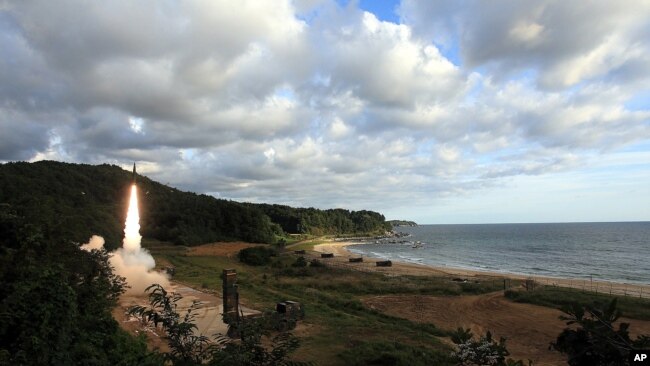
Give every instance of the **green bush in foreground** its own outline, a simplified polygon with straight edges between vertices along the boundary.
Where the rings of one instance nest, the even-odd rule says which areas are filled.
[[[144,321],[156,325],[160,324],[165,331],[165,337],[170,347],[171,351],[163,355],[170,365],[179,366],[212,365],[217,366],[260,366],[307,365],[304,363],[288,361],[288,356],[300,346],[299,339],[289,332],[282,332],[271,338],[270,333],[263,328],[263,320],[257,319],[243,320],[236,325],[237,329],[235,333],[240,335],[237,341],[222,335],[215,335],[215,343],[210,343],[208,338],[204,336],[197,336],[193,333],[197,328],[195,321],[195,314],[200,304],[196,299],[183,316],[177,312],[177,303],[183,298],[180,294],[167,292],[162,286],[155,284],[147,287],[151,307],[135,306],[130,309],[130,313],[139,317]],[[262,337],[270,338],[269,342],[263,342]],[[270,347],[263,345],[263,343],[270,343]]]
[[[617,308],[617,300],[613,299],[609,304],[599,304],[591,306],[583,306],[576,304],[563,310],[569,316],[562,316],[561,320],[566,320],[568,327],[557,338],[556,342],[552,343],[552,347],[568,356],[568,364],[572,366],[592,365],[597,366],[618,366],[628,365],[628,353],[633,349],[645,349],[650,348],[650,335],[642,335],[633,340],[629,337],[629,323],[620,323],[617,330],[614,325],[622,313]],[[580,326],[575,328],[574,324]]]
[[[485,336],[480,337],[479,340],[473,340],[473,335],[469,329],[458,328],[451,336],[452,341],[458,346],[458,350],[454,354],[459,365],[468,366],[476,365],[477,366],[525,366],[524,362],[521,360],[506,359],[510,354],[506,347],[506,339],[502,337],[498,342],[492,339],[492,334],[488,331]],[[529,360],[527,364],[532,365],[532,361]]]

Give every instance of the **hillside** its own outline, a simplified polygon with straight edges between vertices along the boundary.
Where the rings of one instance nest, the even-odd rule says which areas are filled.
[[[194,245],[208,242],[234,240],[273,243],[287,233],[335,234],[383,231],[386,227],[383,215],[369,211],[300,209],[275,205],[246,204],[183,191],[162,184],[138,175],[138,185],[140,192],[141,231],[144,237],[168,241],[181,245]],[[7,205],[51,237],[84,242],[94,233],[105,237],[108,249],[118,247],[121,241],[129,188],[131,181],[131,173],[113,165],[98,165],[74,164],[49,161],[32,163],[19,162],[0,165],[0,204]]]

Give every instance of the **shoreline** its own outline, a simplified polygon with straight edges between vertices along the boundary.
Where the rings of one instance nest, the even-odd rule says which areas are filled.
[[[650,284],[644,284],[628,283],[612,281],[557,277],[537,275],[529,275],[504,272],[488,271],[414,263],[400,260],[389,259],[392,263],[392,267],[372,267],[374,261],[381,261],[386,259],[363,256],[364,260],[368,259],[372,262],[365,262],[364,270],[367,269],[373,271],[397,275],[424,275],[450,277],[464,277],[468,279],[489,278],[513,279],[520,280],[533,279],[540,284],[584,290],[607,294],[646,298],[650,298]],[[353,267],[354,263],[344,262],[350,257],[359,257],[363,255],[350,252],[347,247],[351,245],[363,245],[365,242],[338,241],[314,245],[313,250],[320,253],[332,253],[337,258],[344,258],[345,261],[339,260],[335,262]]]

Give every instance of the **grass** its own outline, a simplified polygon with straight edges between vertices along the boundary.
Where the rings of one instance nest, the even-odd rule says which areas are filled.
[[[436,352],[432,352],[427,348],[399,342],[393,342],[385,341],[357,341],[353,343],[353,347],[342,352],[338,357],[347,365],[355,366],[376,365],[399,365],[424,366],[446,364],[453,364],[454,361],[449,354]]]
[[[237,269],[240,295],[245,306],[260,310],[272,310],[277,302],[291,299],[300,302],[305,307],[306,317],[301,323],[301,346],[294,356],[295,361],[316,361],[322,365],[355,365],[378,364],[417,365],[422,364],[453,365],[450,355],[452,348],[438,338],[450,335],[432,324],[422,324],[384,314],[366,307],[360,301],[362,297],[390,294],[414,294],[452,296],[487,293],[503,289],[503,280],[489,280],[465,283],[455,282],[448,278],[417,276],[387,276],[377,273],[368,273],[324,267],[293,267],[297,256],[283,255],[276,257],[269,266],[247,266],[232,258],[216,256],[185,256],[185,249],[158,242],[146,242],[144,246],[150,250],[155,257],[173,265],[176,269],[174,280],[199,288],[209,289],[217,293],[221,291],[220,274],[224,268]],[[507,296],[514,301],[524,302],[553,307],[560,307],[574,301],[589,303],[595,300],[608,300],[608,296],[545,287],[533,292],[507,292]],[[626,316],[641,319],[650,319],[650,302],[629,298],[620,298],[619,306]],[[314,240],[294,245],[291,250],[309,249],[324,241]]]
[[[361,302],[359,297],[372,294],[403,293],[458,294],[464,291],[461,285],[450,281],[446,284],[433,280],[427,284],[426,279],[415,277],[399,279],[372,273],[364,273],[320,267],[295,268],[291,266],[295,261],[295,256],[283,256],[276,258],[271,266],[256,267],[244,265],[231,258],[212,256],[185,256],[183,251],[167,248],[163,245],[150,245],[149,248],[154,256],[172,264],[176,269],[174,280],[199,288],[208,288],[219,293],[221,285],[220,274],[225,267],[237,269],[240,294],[243,303],[258,310],[273,309],[277,302],[290,299],[300,302],[305,307],[306,319],[302,322],[307,328],[318,330],[301,335],[302,345],[295,358],[300,361],[316,361],[320,364],[348,364],[359,341],[363,341],[364,347],[369,350],[389,340],[405,345],[398,349],[389,348],[387,352],[405,363],[413,355],[426,354],[429,359],[441,360],[440,365],[452,365],[447,361],[452,348],[438,340],[439,336],[447,336],[447,332],[439,329],[431,324],[420,324],[387,315],[367,308]],[[372,358],[372,351],[354,356],[357,364],[363,364],[365,356]],[[486,287],[485,292],[492,288]]]
[[[280,242],[280,241],[284,242],[284,245],[292,245],[301,241],[309,239],[311,236],[307,234],[302,234],[300,235],[286,235],[281,236],[277,235],[275,236],[276,242]]]
[[[596,302],[609,302],[616,297],[618,298],[618,309],[622,312],[623,316],[634,319],[646,320],[650,320],[650,300],[632,297],[622,296],[614,296],[606,294],[592,292],[575,289],[551,286],[543,286],[533,291],[506,291],[505,296],[515,302],[528,303],[560,309],[573,303],[577,303],[583,305],[590,305]]]
[[[314,246],[328,242],[327,240],[321,239],[312,239],[308,240],[302,241],[292,245],[287,246],[287,249],[292,251],[299,250],[313,250]]]

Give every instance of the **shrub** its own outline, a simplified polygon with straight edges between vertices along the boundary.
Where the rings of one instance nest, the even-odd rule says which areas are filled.
[[[275,255],[275,251],[270,248],[261,246],[252,247],[243,249],[238,253],[238,257],[241,262],[250,265],[257,266],[268,265],[271,261],[271,257]]]
[[[477,341],[472,339],[473,336],[469,329],[458,328],[457,332],[452,332],[451,339],[458,346],[458,350],[453,354],[457,359],[459,365],[504,366],[524,366],[524,362],[520,360],[506,359],[509,354],[505,344],[507,339],[501,337],[498,342],[492,339],[492,335],[489,331]],[[529,359],[529,365],[533,364]]]
[[[307,262],[305,258],[301,256],[300,255],[292,265],[294,267],[305,267],[307,266]]]
[[[311,259],[310,266],[313,267],[324,267],[324,264],[322,263],[317,259],[313,259],[312,261]]]
[[[238,322],[235,326],[234,333],[239,335],[239,340],[235,341],[223,335],[215,335],[215,342],[211,343],[207,337],[194,335],[197,328],[195,321],[196,312],[201,306],[200,302],[194,300],[184,315],[176,312],[178,303],[183,299],[179,293],[169,293],[158,284],[147,287],[151,307],[135,306],[130,309],[130,313],[137,316],[147,323],[151,323],[155,326],[161,325],[166,333],[166,339],[170,348],[170,352],[164,354],[167,364],[178,366],[184,365],[257,366],[305,365],[305,363],[288,361],[289,354],[295,351],[300,345],[299,339],[289,332],[281,332],[271,339],[270,334],[263,326],[266,319],[254,319]],[[269,339],[263,343],[263,337]]]
[[[617,302],[616,298],[608,304],[598,304],[591,306],[581,306],[577,304],[563,310],[568,316],[559,317],[567,321],[567,325],[577,324],[579,327],[566,328],[557,338],[556,342],[551,344],[552,348],[568,355],[568,365],[628,365],[627,357],[630,349],[642,349],[650,347],[650,335],[639,335],[635,341],[631,339],[629,333],[629,323],[619,323],[617,330],[613,324],[618,320],[621,314],[617,308]]]

